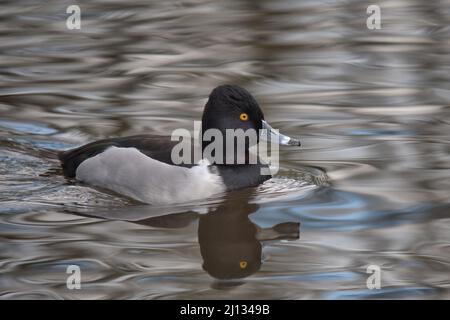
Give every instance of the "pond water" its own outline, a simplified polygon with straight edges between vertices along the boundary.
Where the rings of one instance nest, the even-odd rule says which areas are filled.
[[[81,9],[81,30],[66,29],[66,9],[73,1],[46,1],[18,0],[1,2],[0,19],[0,299],[87,299],[124,298],[143,299],[277,299],[450,298],[450,43],[450,5],[448,1],[376,1],[381,8],[382,29],[370,31],[366,26],[366,1],[237,1],[192,0],[188,1],[76,1]],[[66,150],[100,138],[146,133],[168,136],[175,128],[192,128],[194,120],[199,120],[209,92],[216,86],[225,83],[241,85],[256,96],[268,121],[282,132],[302,140],[302,148],[281,148],[279,174],[261,186],[193,203],[165,207],[140,204],[119,195],[64,179],[49,150]],[[78,265],[81,270],[81,290],[69,290],[66,285],[68,265]],[[381,289],[367,289],[368,265],[378,265],[381,270]]]

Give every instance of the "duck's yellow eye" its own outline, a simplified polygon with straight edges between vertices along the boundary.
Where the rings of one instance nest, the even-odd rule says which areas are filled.
[[[245,269],[247,266],[247,261],[243,260],[242,262],[241,260],[239,264],[241,269]]]
[[[249,117],[248,114],[244,113],[241,113],[240,116],[240,120],[243,121],[248,121]]]

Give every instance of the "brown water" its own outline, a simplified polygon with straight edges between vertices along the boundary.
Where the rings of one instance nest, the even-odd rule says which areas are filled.
[[[33,298],[111,298],[164,299],[181,298],[327,299],[352,298],[450,298],[450,43],[450,3],[446,1],[377,1],[382,11],[382,30],[366,29],[367,3],[359,1],[204,1],[76,1],[82,12],[82,30],[67,30],[65,25],[67,1],[14,0],[0,3],[0,297],[4,299]],[[303,149],[282,149],[280,174],[260,187],[186,205],[155,207],[139,204],[122,197],[66,180],[57,173],[58,163],[48,158],[43,149],[64,150],[96,139],[144,133],[169,135],[175,127],[192,129],[192,121],[199,119],[209,91],[222,83],[239,84],[254,93],[270,123],[284,133],[302,139]],[[73,264],[81,267],[81,291],[66,288],[66,267]],[[374,264],[381,267],[381,290],[368,290],[366,266]]]

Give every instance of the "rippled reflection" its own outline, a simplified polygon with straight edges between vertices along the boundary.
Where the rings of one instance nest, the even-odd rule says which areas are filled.
[[[269,228],[260,228],[247,217],[258,210],[259,204],[249,204],[251,193],[247,195],[241,193],[237,196],[232,194],[221,203],[206,214],[194,215],[190,212],[155,217],[134,222],[150,226],[165,228],[179,228],[184,227],[186,222],[191,222],[192,219],[198,219],[198,240],[203,261],[203,269],[214,278],[225,280],[243,278],[248,276],[259,270],[262,262],[262,252],[263,242],[277,240],[296,240],[299,236],[299,222],[289,222],[281,223]]]

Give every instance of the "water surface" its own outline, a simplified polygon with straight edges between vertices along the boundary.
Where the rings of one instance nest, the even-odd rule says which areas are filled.
[[[382,30],[366,29],[366,8],[370,3],[358,1],[206,1],[77,1],[82,11],[82,30],[67,30],[65,9],[73,2],[18,0],[1,2],[0,15],[0,298],[99,299],[111,298],[157,299],[249,299],[276,299],[449,298],[450,247],[450,61],[449,28],[450,6],[447,1],[377,1],[382,9]],[[165,207],[143,205],[126,198],[64,179],[49,152],[72,148],[97,139],[143,133],[168,135],[176,128],[192,129],[194,119],[198,121],[210,90],[226,82],[246,87],[258,99],[268,121],[285,134],[302,139],[302,148],[281,149],[281,169],[277,176],[260,187],[188,204]],[[367,290],[367,265],[380,265],[382,272],[382,290]],[[82,268],[82,290],[68,290],[66,267],[75,264]]]

